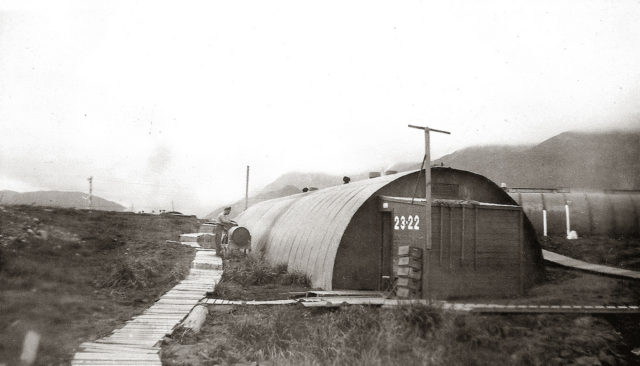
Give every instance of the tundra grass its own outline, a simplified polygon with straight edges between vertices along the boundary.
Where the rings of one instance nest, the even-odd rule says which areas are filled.
[[[335,309],[309,309],[297,304],[277,307],[237,307],[218,310],[212,305],[208,322],[199,334],[176,338],[163,347],[162,358],[164,365],[219,365],[246,364],[275,365],[527,365],[559,365],[590,361],[594,364],[626,364],[629,352],[622,345],[622,338],[608,322],[595,317],[552,315],[481,315],[447,312],[429,306],[415,306],[386,309],[377,307],[345,306]]]
[[[309,309],[299,305],[271,306],[209,306],[210,314],[200,334],[177,334],[163,348],[162,357],[164,365],[217,365],[248,364],[271,365],[565,365],[613,365],[640,364],[640,359],[629,351],[639,346],[640,316],[591,316],[547,314],[533,315],[486,315],[446,312],[440,309],[422,306],[385,309],[375,307],[345,306],[335,309]],[[545,282],[533,288],[522,298],[496,299],[460,299],[464,301],[558,304],[588,304],[639,303],[640,295],[635,284],[628,281],[550,267]],[[224,279],[216,288],[216,295],[248,299],[264,296],[278,282],[276,274],[285,272],[252,260],[225,263]]]
[[[0,330],[0,364],[17,365],[25,332],[34,331],[41,336],[36,365],[67,365],[79,344],[105,336],[132,316],[151,306],[155,299],[172,287],[187,274],[193,251],[190,247],[166,243],[166,239],[177,240],[180,233],[194,231],[197,225],[196,219],[109,212],[17,206],[0,206]]]
[[[230,300],[268,300],[288,298],[290,292],[307,291],[310,287],[310,280],[305,274],[297,271],[289,271],[286,264],[273,265],[258,256],[250,255],[235,255],[228,257],[224,262],[224,270],[221,280],[216,286],[212,297]]]

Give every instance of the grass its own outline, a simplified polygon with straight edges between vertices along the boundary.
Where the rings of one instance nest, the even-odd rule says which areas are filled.
[[[194,231],[198,225],[195,219],[176,217],[24,206],[0,206],[0,330],[0,363],[17,364],[25,333],[31,329],[42,335],[37,365],[69,365],[73,353],[80,343],[106,335],[134,315],[139,313],[186,275],[193,256],[193,249],[181,245],[164,243],[166,239],[177,240],[180,233]]]
[[[310,288],[310,280],[305,274],[296,271],[288,272],[286,264],[272,265],[261,258],[253,255],[233,255],[224,260],[224,271],[220,282],[215,286],[213,297],[231,300],[261,300],[286,298],[288,292],[297,291],[304,291]]]
[[[244,286],[276,284],[285,285],[289,285],[310,286],[310,279],[303,273],[294,271],[289,273],[286,264],[272,265],[257,256],[249,255],[244,257],[236,257],[226,261],[226,264],[222,278],[222,281],[228,281],[237,283]]]
[[[209,307],[210,315],[201,333],[173,339],[163,347],[162,357],[164,365],[226,365],[237,364],[284,365],[567,365],[575,364],[614,365],[638,364],[639,360],[628,351],[638,346],[638,316],[590,316],[553,314],[525,315],[488,315],[448,312],[433,307],[417,306],[390,308],[343,306],[339,308],[306,308],[300,305],[274,306],[213,306]],[[517,299],[466,299],[466,301],[555,304],[602,304],[639,303],[640,293],[633,282],[550,267],[547,271],[547,281],[531,289],[527,295]],[[225,263],[224,279],[216,288],[217,296],[227,298],[252,299],[278,284],[278,275],[285,273],[284,268],[275,268],[255,259]]]
[[[607,322],[597,318],[555,315],[536,315],[488,316],[447,312],[428,306],[411,306],[388,309],[358,306],[344,306],[337,309],[308,309],[298,305],[275,307],[236,307],[227,314],[214,313],[200,334],[174,340],[163,348],[163,365],[223,365],[239,363],[246,364],[256,362],[262,365],[491,365],[499,364],[524,365],[569,364],[580,357],[613,358],[623,365],[624,359],[620,336]]]

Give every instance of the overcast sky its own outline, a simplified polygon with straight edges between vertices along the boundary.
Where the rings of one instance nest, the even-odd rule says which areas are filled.
[[[406,124],[428,125],[453,132],[451,136],[432,136],[432,156],[436,157],[470,145],[536,143],[567,130],[628,129],[640,127],[640,2],[627,0],[525,1],[235,1],[189,2],[138,2],[90,1],[43,3],[0,1],[0,188],[22,191],[42,189],[87,191],[87,177],[94,176],[94,194],[138,209],[169,209],[173,199],[176,210],[203,215],[220,204],[243,197],[246,165],[251,165],[251,190],[258,190],[287,171],[316,171],[344,174],[380,169],[400,161],[420,161],[423,153],[423,135]]]

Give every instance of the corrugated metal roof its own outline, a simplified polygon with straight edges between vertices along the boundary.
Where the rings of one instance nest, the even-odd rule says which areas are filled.
[[[238,224],[248,228],[252,235],[252,246],[254,250],[262,250],[269,261],[276,263],[287,263],[289,269],[302,271],[310,276],[313,286],[331,290],[335,257],[342,237],[353,216],[366,200],[386,185],[397,179],[416,172],[416,170],[356,182],[262,202],[251,207],[236,218]]]
[[[577,231],[578,235],[636,235],[640,233],[640,193],[616,193],[581,191],[575,191],[569,193],[549,193],[509,192],[510,196],[520,204],[525,212],[530,218],[538,233],[542,233],[543,229],[542,213],[543,209],[547,211],[548,234],[566,234],[566,221],[565,204],[569,203],[571,230]]]

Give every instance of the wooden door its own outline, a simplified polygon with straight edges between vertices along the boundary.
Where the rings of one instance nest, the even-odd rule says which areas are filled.
[[[393,280],[393,237],[392,214],[391,212],[382,212],[381,225],[381,244],[380,248],[381,252],[380,261],[380,273],[379,290],[383,291],[388,289],[392,286]]]

